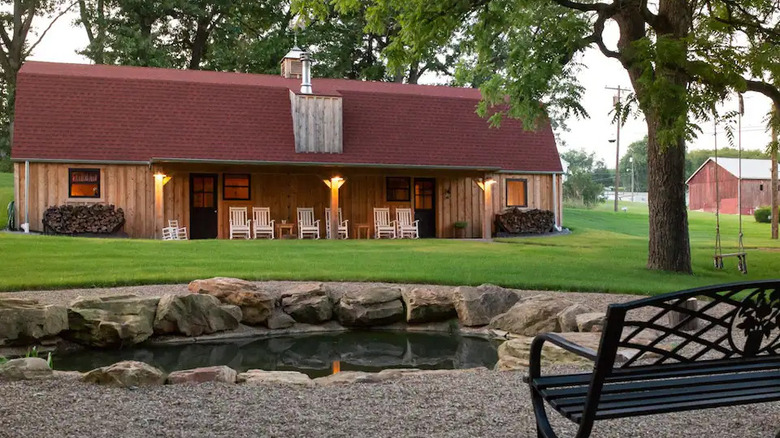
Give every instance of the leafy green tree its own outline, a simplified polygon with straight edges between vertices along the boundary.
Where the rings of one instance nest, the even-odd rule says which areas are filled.
[[[605,186],[595,179],[597,170],[604,169],[604,163],[601,161],[596,162],[594,153],[587,154],[584,150],[570,150],[561,154],[561,159],[567,163],[567,167],[566,176],[563,185],[563,195],[565,200],[576,205],[583,205],[589,208],[605,200],[601,197]]]
[[[373,0],[366,13],[371,30],[378,31],[391,15],[400,29],[386,50],[392,62],[402,63],[432,45],[442,45],[456,36],[462,38],[480,75],[491,75],[481,85],[484,101],[477,110],[496,124],[505,116],[521,118],[529,128],[546,119],[559,122],[569,117],[587,115],[581,104],[582,88],[577,79],[582,51],[594,46],[606,57],[617,60],[629,75],[634,93],[618,105],[618,116],[623,119],[635,112],[643,113],[648,130],[649,246],[647,268],[691,273],[691,261],[685,198],[685,142],[699,132],[692,120],[713,117],[715,106],[733,92],[758,91],[780,104],[780,37],[776,0],[581,0]],[[610,47],[602,38],[607,21],[617,23],[619,38],[615,47]],[[316,10],[323,0],[299,0],[303,10]],[[334,0],[337,7],[348,9],[356,4],[355,0]]]

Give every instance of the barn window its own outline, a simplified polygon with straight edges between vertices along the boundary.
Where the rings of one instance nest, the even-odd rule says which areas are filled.
[[[225,174],[223,177],[223,200],[250,200],[251,191],[250,188],[250,174]]]
[[[101,175],[100,169],[77,169],[71,168],[69,171],[69,197],[74,198],[100,198],[101,194],[100,186]]]
[[[386,177],[386,198],[388,202],[407,202],[411,200],[411,179],[408,177]]]
[[[760,184],[760,191],[763,191],[764,189],[764,185],[762,184]]]
[[[508,179],[506,182],[506,201],[508,207],[527,207],[527,179]]]

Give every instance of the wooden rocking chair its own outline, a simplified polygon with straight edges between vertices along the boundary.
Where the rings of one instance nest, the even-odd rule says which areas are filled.
[[[340,207],[338,210],[338,238],[344,239],[348,239],[348,220],[343,220],[342,214],[342,210]],[[330,212],[331,212],[330,208],[325,208],[326,234],[326,238],[330,239],[331,229]]]
[[[253,207],[253,218],[252,222],[254,234],[254,238],[257,239],[259,234],[260,235],[266,236],[273,240],[275,238],[274,233],[274,220],[270,220],[270,209],[266,207]]]
[[[229,207],[229,213],[230,217],[229,222],[229,238],[232,239],[236,236],[242,236],[246,239],[250,239],[251,237],[250,221],[247,216],[248,215],[246,207]]]
[[[419,239],[419,220],[413,220],[412,211],[410,208],[396,208],[396,219],[398,230],[398,237],[403,238],[407,237],[415,239]]]
[[[373,208],[374,218],[375,238],[379,239],[384,236],[392,239],[396,239],[396,221],[390,221],[390,208]]]
[[[297,222],[298,236],[301,240],[307,235],[316,239],[320,239],[320,220],[315,220],[313,208],[297,208]]]

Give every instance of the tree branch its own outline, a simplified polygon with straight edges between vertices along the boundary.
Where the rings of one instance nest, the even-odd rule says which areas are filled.
[[[567,8],[576,10],[584,12],[601,12],[612,6],[614,6],[606,3],[593,3],[589,4],[576,2],[569,0],[551,0],[559,5]]]
[[[778,108],[780,108],[780,89],[773,85],[762,81],[750,80],[746,80],[747,90],[763,94],[771,99]]]
[[[68,12],[74,6],[79,2],[74,0],[68,7],[63,10],[56,16],[52,20],[46,28],[40,35],[34,43],[30,45],[29,49],[23,54],[25,58],[31,54],[32,52],[43,39],[48,31],[52,28],[56,21]]]

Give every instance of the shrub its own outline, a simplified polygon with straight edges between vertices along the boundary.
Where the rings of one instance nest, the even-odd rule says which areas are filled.
[[[763,223],[771,223],[771,207],[761,207],[754,210],[754,215],[756,222]]]
[[[11,160],[7,158],[0,158],[0,172],[9,172],[7,173],[13,172],[13,162],[9,161]]]

